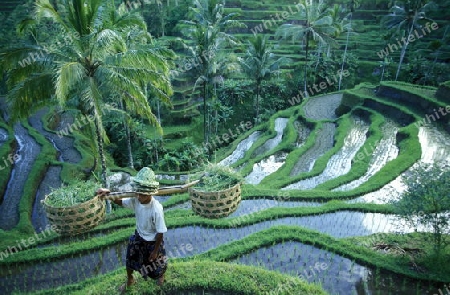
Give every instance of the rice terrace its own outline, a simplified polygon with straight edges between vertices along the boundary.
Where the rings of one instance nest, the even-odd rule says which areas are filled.
[[[0,11],[0,294],[133,294],[228,295],[235,294],[426,295],[450,295],[450,0],[3,0]]]

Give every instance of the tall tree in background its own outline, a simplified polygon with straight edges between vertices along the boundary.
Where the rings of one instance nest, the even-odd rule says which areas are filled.
[[[154,123],[158,122],[148,104],[145,87],[150,86],[158,98],[169,103],[169,96],[172,92],[169,76],[169,63],[165,56],[170,53],[165,49],[155,48],[148,44],[142,44],[133,49],[128,49],[123,33],[132,28],[139,27],[142,31],[147,31],[145,23],[137,14],[125,12],[121,15],[116,14],[116,8],[111,1],[101,0],[62,0],[57,10],[48,0],[37,0],[34,17],[38,24],[43,20],[49,21],[60,30],[62,36],[66,36],[65,42],[57,44],[59,40],[55,37],[33,45],[10,49],[1,53],[1,68],[7,71],[7,82],[10,89],[8,93],[8,101],[15,118],[26,117],[39,106],[58,103],[63,107],[72,102],[81,112],[84,117],[91,118],[95,130],[98,153],[101,160],[101,180],[106,186],[106,162],[104,150],[104,142],[106,138],[102,118],[104,110],[118,110],[107,99],[114,94],[121,93],[128,111],[140,115]],[[30,55],[35,57],[32,62],[20,65],[20,63]]]
[[[423,0],[408,0],[403,3],[403,6],[399,6],[395,3],[391,8],[389,14],[382,19],[382,26],[395,31],[393,35],[398,37],[398,39],[403,38],[404,41],[401,49],[400,58],[395,78],[397,81],[407,49],[410,42],[409,36],[413,33],[413,30],[422,27],[422,23],[431,22],[433,21],[425,16],[427,12],[435,8],[434,2]]]
[[[194,0],[193,5],[190,9],[190,20],[182,21],[185,26],[183,33],[192,40],[193,45],[188,48],[191,52],[192,57],[198,62],[199,76],[196,81],[195,85],[201,84],[202,86],[204,121],[204,139],[205,143],[209,143],[208,120],[208,110],[207,106],[214,78],[221,74],[217,72],[217,59],[218,51],[228,45],[235,45],[239,44],[238,40],[226,31],[230,29],[238,27],[245,27],[245,25],[235,19],[238,15],[235,13],[225,14],[224,9],[224,0]]]
[[[350,11],[346,17],[348,22],[344,27],[347,33],[346,36],[346,40],[341,67],[341,69],[339,77],[338,90],[342,89],[341,88],[342,82],[342,77],[344,69],[344,66],[346,62],[348,47],[350,34],[352,31],[352,26],[353,14],[355,10],[360,4],[358,0],[350,0],[348,4],[349,10]]]
[[[290,39],[294,42],[298,40],[302,41],[304,43],[305,53],[304,79],[304,91],[308,92],[307,84],[308,54],[312,42],[320,44],[325,47],[335,42],[333,36],[335,32],[335,28],[333,23],[333,19],[329,12],[325,3],[323,0],[300,0],[299,4],[300,10],[299,15],[299,19],[303,24],[284,24],[276,31],[276,36],[281,37],[284,39]]]
[[[168,60],[174,58],[173,52],[167,49],[165,45],[153,39],[147,31],[135,26],[131,29],[129,29],[122,33],[124,39],[128,50],[149,50],[149,52],[155,52],[161,58]],[[132,115],[136,115],[133,108],[128,108],[129,101],[126,97],[130,98],[125,88],[123,91],[109,94],[111,97],[115,97],[119,104],[121,111],[122,109],[123,123],[126,137],[125,138],[127,144],[128,160],[128,166],[134,170],[133,152],[132,154],[131,133],[130,126],[134,126]],[[161,99],[161,96],[157,93],[161,90],[153,85],[151,80],[149,83],[142,84],[143,92],[147,98],[157,102],[157,116],[153,118],[149,121],[155,123],[158,128],[159,134],[163,136],[159,127],[161,122],[160,117],[160,112],[159,108],[160,104],[171,105],[170,101],[167,99]],[[116,12],[116,17],[120,17],[123,13],[123,9],[118,9]]]
[[[255,81],[256,90],[255,91],[256,97],[255,101],[256,103],[255,122],[257,122],[259,117],[259,107],[262,81],[271,78],[272,75],[278,72],[281,64],[287,62],[287,58],[280,58],[276,59],[271,50],[272,49],[267,42],[267,37],[259,34],[256,37],[252,38],[248,41],[248,45],[245,56],[240,61],[241,66],[248,77]]]

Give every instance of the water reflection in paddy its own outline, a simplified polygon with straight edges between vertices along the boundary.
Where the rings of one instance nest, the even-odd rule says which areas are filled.
[[[416,294],[431,294],[428,292],[437,290],[436,286],[422,284],[391,273],[380,273],[372,269],[363,266],[351,260],[336,254],[330,252],[297,242],[289,241],[272,246],[260,248],[236,259],[233,262],[241,264],[257,266],[295,276],[305,280],[311,283],[319,283],[330,294],[343,295],[356,294],[360,295],[379,294],[405,295]]]

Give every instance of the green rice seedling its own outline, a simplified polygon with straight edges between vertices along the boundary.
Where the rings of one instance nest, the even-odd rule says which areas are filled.
[[[73,184],[61,187],[57,189],[52,191],[45,200],[46,204],[50,206],[59,208],[73,206],[87,201],[93,198],[94,193],[95,189],[101,186],[100,183],[93,181],[90,180],[86,181],[79,181]]]

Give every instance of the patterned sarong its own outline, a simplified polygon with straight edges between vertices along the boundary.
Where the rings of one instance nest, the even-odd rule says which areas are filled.
[[[127,249],[126,262],[126,267],[140,272],[144,279],[146,279],[149,277],[153,279],[157,279],[161,277],[165,272],[167,268],[167,260],[166,252],[164,248],[164,242],[162,242],[159,248],[159,254],[156,260],[152,261],[149,260],[149,257],[155,247],[155,241],[145,241],[135,230],[135,234],[130,237]]]

